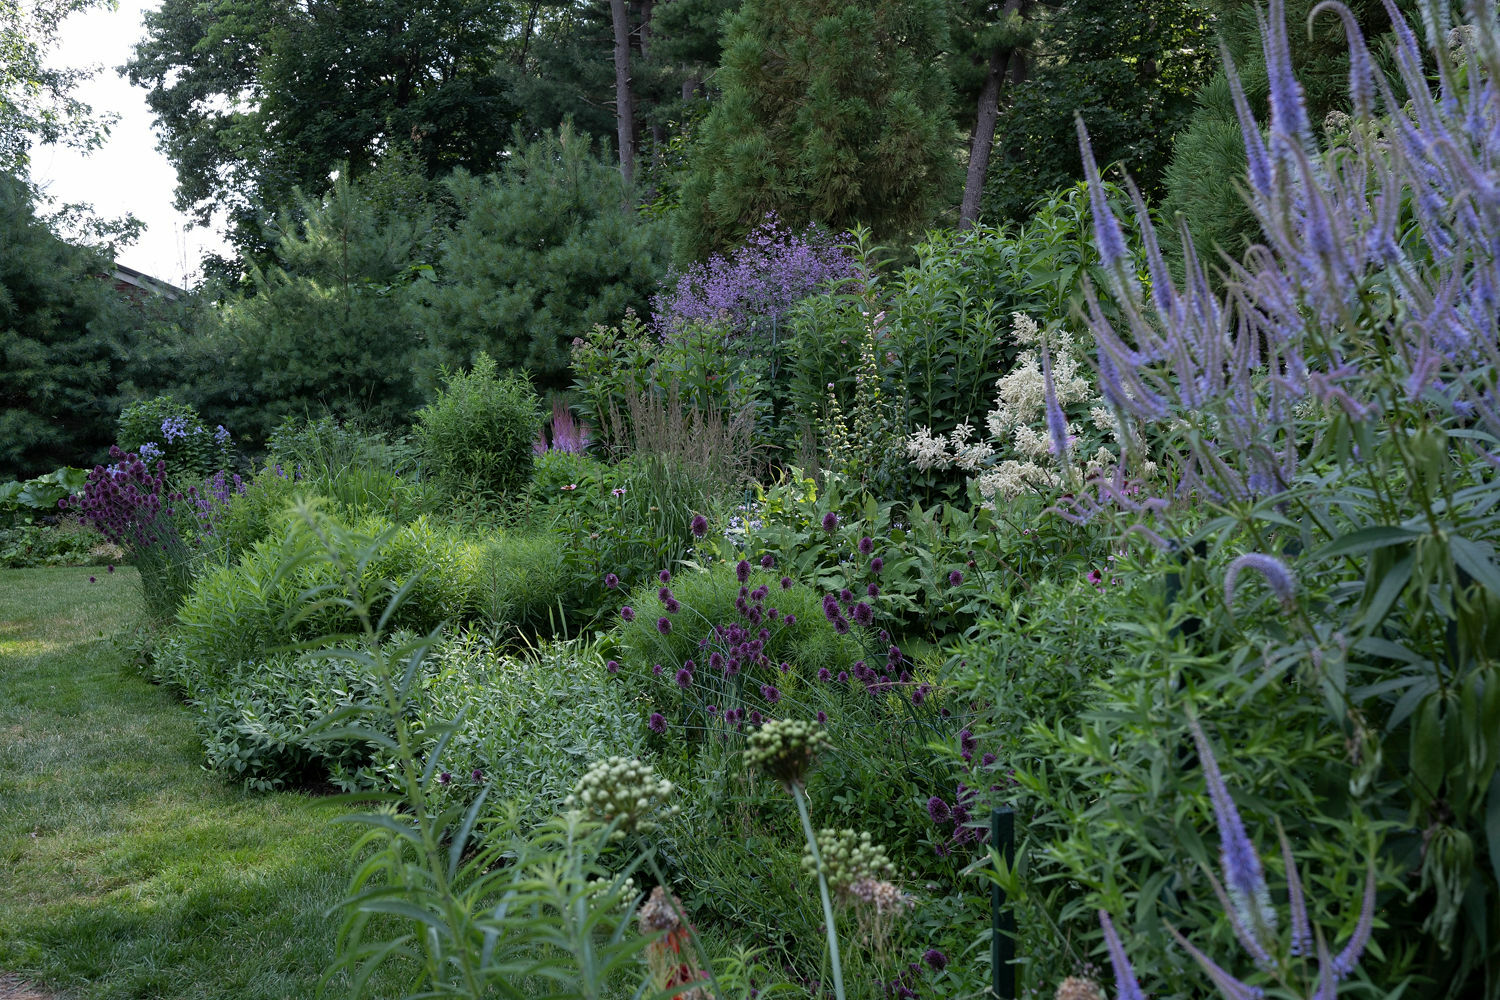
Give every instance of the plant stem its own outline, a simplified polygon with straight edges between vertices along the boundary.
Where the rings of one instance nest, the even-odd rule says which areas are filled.
[[[803,791],[799,783],[793,782],[791,788],[811,854],[815,864],[825,920],[826,932],[836,1000],[845,1000],[845,995],[834,914],[822,862]]]

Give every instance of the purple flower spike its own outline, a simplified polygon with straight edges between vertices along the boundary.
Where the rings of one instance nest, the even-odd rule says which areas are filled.
[[[1375,867],[1372,861],[1368,868],[1360,915],[1355,930],[1343,949],[1333,958],[1329,969],[1335,980],[1342,980],[1352,973],[1369,941],[1372,930],[1376,889]]]
[[[1236,593],[1236,586],[1241,572],[1246,569],[1255,570],[1264,576],[1270,588],[1284,606],[1291,607],[1295,602],[1296,581],[1287,565],[1275,557],[1261,553],[1247,553],[1233,560],[1226,571],[1224,583],[1224,593],[1226,604],[1233,606]]]
[[[1116,982],[1116,1000],[1146,1000],[1118,935],[1107,912],[1101,909],[1098,914],[1105,937]]]
[[[1186,940],[1175,928],[1168,924],[1167,929],[1179,943],[1199,964],[1218,988],[1222,996],[1228,1000],[1262,1000],[1265,991],[1240,981],[1232,976],[1199,949]],[[1333,1000],[1331,993],[1324,1000]]]
[[[1221,866],[1237,930],[1243,929],[1248,940],[1241,940],[1258,964],[1270,961],[1264,944],[1256,934],[1261,928],[1275,929],[1277,916],[1271,906],[1263,868],[1225,784],[1214,755],[1197,720],[1192,718],[1190,725],[1204,771],[1221,843]]]

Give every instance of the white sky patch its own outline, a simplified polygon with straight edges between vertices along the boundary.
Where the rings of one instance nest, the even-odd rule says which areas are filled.
[[[145,101],[145,89],[133,87],[115,71],[131,57],[134,45],[144,36],[143,13],[158,6],[159,0],[120,0],[118,10],[92,9],[67,19],[59,33],[59,43],[48,56],[53,65],[72,67],[104,67],[96,77],[78,86],[77,96],[97,111],[119,115],[105,144],[91,153],[59,146],[37,146],[31,152],[30,178],[59,203],[91,203],[99,216],[110,219],[132,213],[147,225],[140,241],[120,251],[117,262],[182,287],[198,281],[202,256],[212,252],[232,256],[221,229],[188,228],[189,220],[172,206],[177,175],[166,157],[156,150],[155,120]]]

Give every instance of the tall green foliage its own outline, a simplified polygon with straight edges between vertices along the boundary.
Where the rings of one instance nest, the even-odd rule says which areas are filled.
[[[813,220],[839,230],[865,223],[882,240],[919,230],[933,219],[952,194],[956,170],[947,115],[948,87],[938,56],[945,44],[946,22],[942,6],[929,0],[889,0],[858,6],[819,0],[748,0],[727,24],[722,63],[715,82],[722,94],[704,122],[691,154],[677,214],[676,253],[683,260],[699,258],[740,238],[773,211],[796,230]]]
[[[90,250],[68,244],[54,235],[37,216],[29,186],[11,176],[0,172],[0,478],[21,477],[62,465],[92,464],[113,439],[113,414],[108,400],[131,337],[129,312],[103,278],[111,266],[105,258]]]
[[[516,151],[504,172],[483,179],[458,173],[449,184],[463,217],[441,248],[440,283],[422,286],[423,319],[428,335],[425,369],[470,364],[480,351],[487,352],[504,368],[526,367],[544,384],[564,381],[570,342],[600,323],[617,323],[629,307],[643,313],[666,268],[661,226],[630,212],[630,192],[622,185],[617,166],[593,153],[589,139],[566,127]]]

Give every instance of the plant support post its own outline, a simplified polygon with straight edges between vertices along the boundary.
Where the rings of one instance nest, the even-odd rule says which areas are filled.
[[[1015,986],[1015,918],[1013,909],[1005,905],[1005,894],[999,884],[994,884],[991,895],[992,917],[991,954],[993,995],[1000,1000],[1012,1000],[1016,997]],[[991,820],[991,845],[999,851],[1008,869],[1014,865],[1014,811],[1009,806],[992,809]]]

